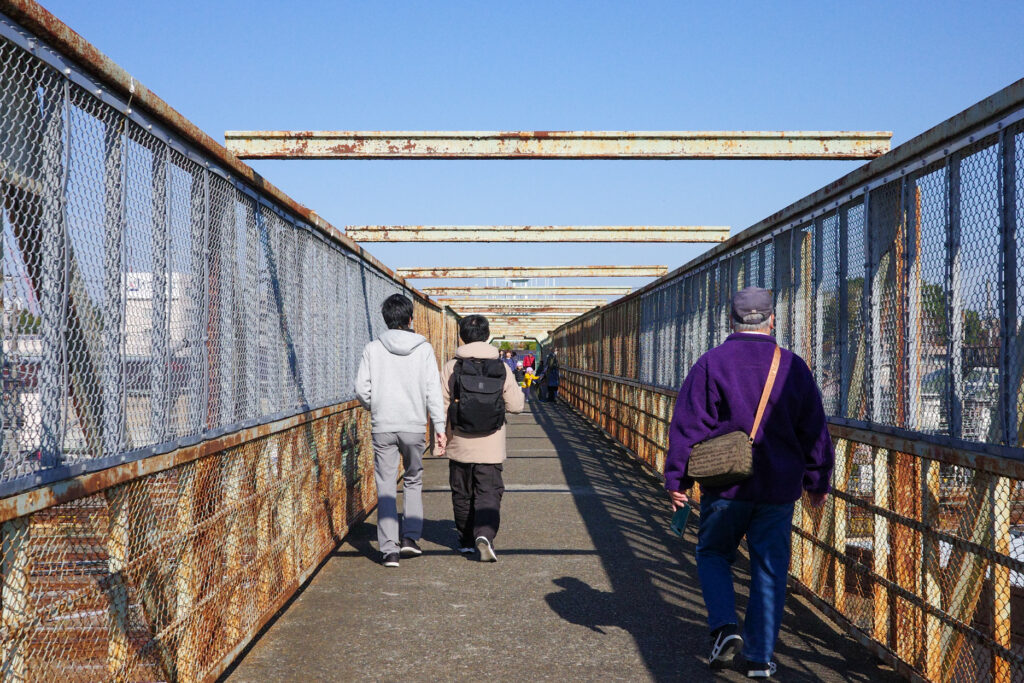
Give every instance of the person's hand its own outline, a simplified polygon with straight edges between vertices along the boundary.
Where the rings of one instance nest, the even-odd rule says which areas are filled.
[[[435,448],[434,452],[437,457],[443,457],[445,454],[447,442],[446,434],[442,432],[435,433]]]
[[[688,504],[688,497],[686,493],[682,491],[667,491],[674,510],[678,509]]]
[[[827,494],[823,493],[808,493],[807,495],[810,504],[812,508],[821,508],[825,503]]]

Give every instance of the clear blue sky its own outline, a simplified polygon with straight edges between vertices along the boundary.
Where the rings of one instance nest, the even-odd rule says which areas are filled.
[[[216,139],[227,129],[719,130],[738,129],[892,130],[898,145],[1024,75],[1024,2],[669,2],[621,3],[343,2],[44,0],[44,5]],[[337,226],[366,223],[507,224],[723,224],[738,231],[858,166],[859,162],[617,161],[265,161],[252,164],[268,179]],[[368,245],[387,265],[492,265],[680,264],[707,248],[699,245],[395,245]],[[635,279],[602,284],[638,284]]]

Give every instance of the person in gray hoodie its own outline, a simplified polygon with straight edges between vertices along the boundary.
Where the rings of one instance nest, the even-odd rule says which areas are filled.
[[[422,486],[422,457],[426,447],[427,413],[434,427],[437,454],[443,456],[446,444],[445,417],[438,365],[432,348],[426,338],[412,331],[413,302],[401,294],[394,294],[383,302],[382,314],[389,329],[364,348],[355,383],[356,395],[361,404],[371,411],[371,427],[375,474],[378,496],[378,541],[384,567],[399,567],[399,555],[413,557],[423,554],[417,543],[421,536],[423,523]],[[397,477],[400,454],[405,468],[403,477],[404,511],[400,546],[397,510]]]

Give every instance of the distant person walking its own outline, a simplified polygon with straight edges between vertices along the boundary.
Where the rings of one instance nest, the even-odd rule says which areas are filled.
[[[514,358],[514,352],[510,350],[504,352],[503,357],[503,362],[513,373],[516,368],[516,362]]]
[[[732,299],[732,332],[722,344],[704,354],[691,369],[680,390],[670,426],[668,452],[665,465],[665,486],[675,508],[688,504],[687,490],[695,483],[689,471],[693,446],[735,432],[750,434],[765,386],[771,387],[760,428],[752,436],[752,475],[730,486],[702,486],[696,560],[712,641],[709,664],[713,670],[724,667],[742,648],[749,678],[768,678],[777,670],[772,658],[783,615],[790,554],[791,526],[795,503],[806,490],[811,506],[823,506],[830,484],[834,454],[818,387],[806,363],[794,353],[780,349],[771,333],[775,322],[770,291],[751,287],[737,292]],[[731,568],[742,537],[746,535],[751,565],[751,588],[742,637],[739,633]],[[770,367],[777,362],[777,381],[769,382]]]
[[[443,455],[446,442],[443,395],[437,363],[432,347],[423,336],[412,332],[413,302],[401,294],[394,294],[384,301],[381,311],[388,329],[364,348],[355,383],[356,395],[361,404],[371,411],[371,426],[375,477],[378,495],[378,542],[384,567],[399,567],[399,555],[416,556],[422,554],[417,542],[421,537],[423,522],[422,487],[422,457],[426,447],[427,413],[435,429],[437,455]],[[403,478],[404,509],[400,546],[396,483],[400,456],[405,468]]]
[[[511,370],[499,358],[498,350],[487,342],[490,333],[488,319],[479,315],[469,315],[461,320],[459,326],[462,345],[457,349],[455,358],[445,365],[442,375],[443,397],[448,416],[448,436],[449,478],[460,553],[468,554],[478,550],[480,561],[495,562],[497,558],[493,544],[500,525],[500,508],[503,491],[503,464],[506,458],[506,413],[520,413],[524,408],[524,397]]]
[[[553,351],[547,358],[543,375],[547,391],[547,402],[556,402],[557,398],[557,394],[560,382],[560,372],[558,360],[556,355]]]

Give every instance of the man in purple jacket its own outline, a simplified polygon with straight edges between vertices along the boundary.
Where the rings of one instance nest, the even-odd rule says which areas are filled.
[[[749,678],[769,678],[777,669],[772,657],[784,610],[794,504],[806,490],[811,506],[823,506],[830,484],[834,453],[818,388],[806,362],[790,351],[782,350],[778,373],[753,448],[753,476],[727,488],[701,487],[700,523],[696,553],[698,571],[713,641],[709,662],[712,669],[724,667],[743,648]],[[686,492],[695,483],[686,470],[693,445],[736,430],[750,432],[776,347],[771,292],[751,286],[734,294],[732,305],[733,333],[720,345],[704,354],[690,371],[679,393],[669,431],[669,447],[665,465],[666,486],[674,508],[689,504]],[[731,567],[744,534],[749,548],[752,579],[742,638],[739,634]]]

